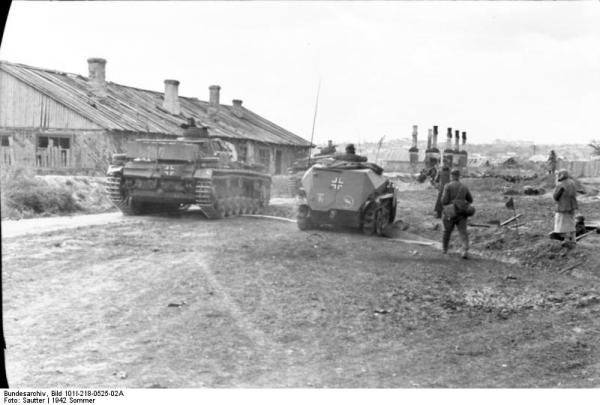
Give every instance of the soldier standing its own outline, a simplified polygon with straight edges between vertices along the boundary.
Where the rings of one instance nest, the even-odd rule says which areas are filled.
[[[576,186],[573,180],[571,179],[567,170],[562,169],[557,172],[557,184],[553,194],[553,197],[557,204],[554,226],[554,233],[561,234],[568,242],[575,243],[575,234],[576,230],[575,223],[575,212],[578,208],[576,196]]]
[[[444,207],[449,206],[448,210],[444,209],[443,224],[443,252],[447,254],[450,237],[452,232],[456,226],[463,245],[462,258],[467,259],[468,257],[469,242],[467,228],[467,215],[463,212],[457,211],[456,206],[466,206],[465,202],[469,204],[473,204],[473,198],[468,188],[459,181],[460,177],[460,171],[456,169],[451,170],[451,182],[444,187],[441,202]]]
[[[450,182],[450,168],[445,164],[438,173],[434,182],[438,183],[438,193],[436,202],[434,210],[436,213],[436,218],[442,218],[442,213],[443,207],[442,200],[442,196],[445,185]]]

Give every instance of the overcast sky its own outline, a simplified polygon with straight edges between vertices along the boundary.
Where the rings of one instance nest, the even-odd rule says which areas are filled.
[[[310,140],[318,82],[322,81],[314,140],[317,144],[328,140],[361,142],[410,137],[413,124],[419,125],[422,140],[432,125],[440,125],[443,140],[447,126],[466,131],[471,142],[481,143],[500,138],[508,140],[529,140],[539,143],[585,143],[600,135],[600,2],[368,2],[242,2],[12,2],[0,54],[0,59],[87,75],[87,57],[107,58],[107,80],[122,84],[162,91],[164,78],[180,80],[180,95],[208,100],[208,85],[220,84],[222,104],[239,97],[247,108]]]

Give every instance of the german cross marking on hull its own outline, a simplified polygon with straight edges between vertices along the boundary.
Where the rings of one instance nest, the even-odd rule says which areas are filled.
[[[336,190],[340,190],[341,189],[343,185],[343,181],[339,178],[337,177],[333,179],[331,183],[331,187]]]
[[[171,165],[167,165],[164,169],[164,173],[168,176],[172,176],[175,172],[175,170],[173,166]]]

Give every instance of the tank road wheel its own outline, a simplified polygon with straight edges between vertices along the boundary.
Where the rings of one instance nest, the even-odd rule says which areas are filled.
[[[128,196],[127,190],[123,187],[123,178],[117,174],[111,174],[106,177],[105,190],[106,194],[110,201],[125,215],[138,215],[142,213],[140,204],[132,200],[132,198]]]
[[[376,231],[376,217],[377,209],[375,203],[371,203],[364,212],[362,230],[365,235],[373,235]]]
[[[239,210],[240,215],[245,215],[248,211],[248,205],[246,197],[240,197],[240,212]]]
[[[253,201],[250,197],[246,197],[245,200],[245,206],[246,214],[252,214],[253,212]]]
[[[215,206],[216,218],[220,219],[225,217],[226,213],[226,211],[223,202],[219,200],[215,204]]]
[[[234,200],[234,215],[238,216],[239,215],[243,214],[243,204],[242,197],[235,197]]]
[[[251,199],[250,204],[250,213],[253,214],[258,214],[259,210],[259,203],[257,199]]]
[[[298,207],[297,224],[299,229],[302,230],[307,230],[313,228],[314,228],[314,224],[312,222],[310,215],[310,208],[306,205],[302,205]]]
[[[375,228],[377,235],[383,235],[384,228],[389,224],[391,212],[389,208],[389,204],[387,203],[382,204],[380,208],[377,210],[375,218],[376,228]]]
[[[226,198],[225,201],[224,205],[225,211],[225,217],[229,217],[234,215],[234,208],[233,203],[231,198]]]

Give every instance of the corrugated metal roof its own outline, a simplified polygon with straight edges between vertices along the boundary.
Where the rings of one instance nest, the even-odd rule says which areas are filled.
[[[242,139],[274,144],[309,147],[310,142],[243,107],[243,118],[238,117],[233,111],[233,107],[221,104],[216,114],[208,116],[209,103],[195,98],[179,97],[181,115],[174,115],[163,109],[163,93],[130,87],[107,81],[105,97],[95,95],[87,77],[76,74],[54,71],[0,60],[0,69],[13,76],[107,130],[172,134],[182,135],[181,124],[186,123],[188,117],[193,117],[199,125],[208,126],[210,135],[233,139]]]

